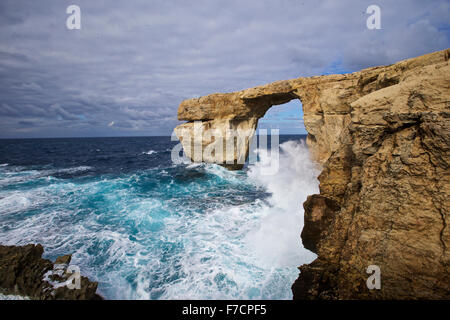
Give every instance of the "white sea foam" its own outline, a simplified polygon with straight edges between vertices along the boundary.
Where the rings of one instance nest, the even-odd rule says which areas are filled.
[[[38,171],[39,172],[39,176],[47,176],[51,175],[64,173],[67,174],[73,174],[79,172],[83,172],[88,171],[93,169],[92,167],[88,166],[76,166],[78,167],[63,168],[57,169],[53,169]]]
[[[56,289],[67,286],[67,284],[72,283],[68,280],[61,282],[58,280],[52,280],[52,277],[58,276],[57,279],[62,278],[67,268],[67,265],[63,264],[59,265],[54,265],[54,266],[52,270],[48,270],[43,276],[42,280],[48,283],[50,287],[46,288],[47,290],[52,289]]]
[[[201,164],[199,165],[204,167],[205,171],[218,177],[226,180],[230,182],[237,182],[242,181],[243,176],[242,175],[241,176],[239,171],[231,171],[222,166],[214,164]],[[189,167],[193,166],[192,164],[191,166],[187,166]]]
[[[256,188],[263,188],[272,195],[266,200],[246,198],[241,206],[214,202],[208,196],[208,189],[199,182],[193,181],[204,197],[195,195],[196,190],[172,183],[162,186],[172,193],[171,188],[179,188],[168,201],[138,188],[150,176],[137,174],[70,184],[70,180],[56,179],[49,185],[37,187],[24,191],[1,191],[0,212],[11,219],[19,212],[29,211],[28,215],[11,224],[8,219],[1,222],[10,229],[0,234],[0,244],[42,243],[47,253],[57,255],[73,253],[72,264],[80,266],[82,274],[99,283],[100,292],[110,299],[286,299],[292,298],[290,287],[298,274],[297,266],[311,261],[316,256],[301,246],[300,234],[303,222],[302,203],[308,195],[318,192],[317,171],[311,162],[305,144],[290,142],[282,144],[279,174],[265,177],[260,170],[265,161],[250,167],[247,173],[231,172],[217,165],[189,164],[185,170],[201,169],[220,178],[219,184],[225,188],[244,185],[251,191]],[[186,210],[183,203],[177,202],[177,194],[184,196],[193,192],[194,198],[185,197],[186,201],[199,201],[200,207],[190,204],[190,210]],[[167,192],[158,187],[154,192]],[[75,170],[89,170],[77,166]]]
[[[4,172],[0,178],[0,186],[5,185],[11,185],[17,183],[19,183],[31,180],[38,178],[43,175],[40,172],[36,170],[29,170],[27,171],[10,171]]]
[[[142,154],[151,155],[157,153],[157,152],[158,151],[150,150],[146,152],[142,152]]]
[[[268,203],[258,200],[251,204],[211,210],[206,213],[199,213],[187,220],[179,241],[184,243],[184,251],[179,258],[181,268],[185,276],[177,281],[164,285],[162,299],[288,299],[292,297],[290,286],[298,275],[298,266],[312,261],[316,256],[301,245],[300,235],[303,223],[303,215],[302,202],[306,200],[307,195],[318,192],[317,170],[310,160],[306,146],[300,142],[288,142],[281,145],[280,170],[276,175],[271,176],[263,175],[260,169],[268,162],[263,159],[248,170],[248,179],[271,193]],[[227,176],[233,180],[235,173],[216,166],[206,166],[207,170],[223,177]],[[176,235],[179,221],[174,219],[172,223],[166,221],[168,231]],[[142,298],[147,298],[151,295],[141,288],[137,293]],[[149,279],[141,274],[140,278],[145,279],[147,288]]]
[[[46,178],[48,182],[52,179],[51,175],[59,174],[63,173],[68,174],[73,174],[78,172],[82,172],[92,170],[93,168],[89,166],[80,166],[76,167],[56,169],[38,170],[33,170],[13,171],[5,172],[3,177],[0,177],[0,186],[7,185],[11,185],[30,181],[35,180],[41,178]],[[20,169],[19,167],[15,169]]]
[[[30,298],[26,296],[14,295],[5,295],[0,293],[0,300],[30,300]]]
[[[78,167],[67,168],[52,170],[47,171],[47,173],[73,173],[87,171],[92,170],[93,168],[89,166],[76,166]]]
[[[204,163],[194,162],[188,161],[190,162],[185,163],[188,164],[186,167],[188,169],[203,167],[206,165]]]
[[[316,256],[302,247],[299,236],[303,227],[303,210],[302,203],[306,200],[307,196],[318,192],[318,182],[317,178],[319,171],[311,160],[306,145],[303,141],[289,141],[280,145],[281,152],[279,158],[279,169],[277,175],[266,175],[262,174],[268,161],[261,161],[250,167],[248,174],[249,178],[265,188],[272,195],[269,199],[270,206],[265,208],[260,221],[260,225],[249,233],[246,239],[251,247],[271,266],[296,265],[311,261]]]
[[[11,212],[24,210],[28,208],[32,205],[32,201],[27,197],[27,195],[21,192],[14,192],[0,199],[0,213],[9,213]]]

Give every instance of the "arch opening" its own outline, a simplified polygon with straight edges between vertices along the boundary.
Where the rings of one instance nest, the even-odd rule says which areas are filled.
[[[276,105],[272,105],[266,112],[263,117],[260,118],[258,122],[257,129],[266,129],[269,133],[271,129],[278,129],[280,135],[308,135],[303,123],[303,112],[301,99],[295,98],[283,104]]]

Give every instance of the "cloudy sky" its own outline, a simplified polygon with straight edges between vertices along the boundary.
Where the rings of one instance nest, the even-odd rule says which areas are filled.
[[[279,80],[315,75],[350,72],[371,66],[393,63],[399,60],[450,47],[450,1],[418,1],[276,0],[195,0],[191,1],[157,0],[96,1],[88,0],[0,0],[0,138],[21,137],[48,137],[170,135],[174,126],[180,123],[176,118],[177,107],[182,100],[215,92],[230,92]],[[301,118],[301,106],[298,101],[271,109],[261,123],[261,127],[280,128],[282,133],[305,133]],[[66,26],[66,8],[73,3],[81,8],[81,30],[69,30]],[[381,30],[370,30],[366,28],[367,8],[371,3],[381,7]]]

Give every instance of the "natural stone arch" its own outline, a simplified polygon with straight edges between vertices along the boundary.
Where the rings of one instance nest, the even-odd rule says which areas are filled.
[[[338,140],[329,137],[340,135],[340,131],[347,126],[349,109],[348,97],[357,98],[356,92],[347,92],[351,87],[356,88],[357,77],[346,75],[334,75],[323,77],[303,78],[281,81],[262,86],[231,93],[217,93],[198,98],[186,100],[180,104],[178,112],[178,119],[189,121],[175,128],[175,132],[182,143],[187,156],[196,162],[200,161],[220,164],[231,169],[240,169],[244,165],[237,160],[248,157],[249,143],[234,148],[234,164],[225,163],[219,158],[209,157],[200,159],[193,154],[193,146],[203,149],[218,140],[202,136],[199,132],[208,130],[213,128],[222,132],[223,146],[229,143],[225,133],[229,132],[248,131],[255,132],[258,122],[272,106],[284,104],[292,100],[297,99],[301,102],[303,110],[305,127],[308,132],[307,143],[311,148],[313,158],[322,164],[328,158],[332,151],[337,149]],[[197,132],[193,131],[196,122]],[[195,136],[199,141],[194,142]],[[199,122],[202,129],[199,131]],[[329,97],[341,97],[332,99]]]
[[[448,183],[449,179],[449,130],[448,119],[450,49],[442,51],[407,60],[388,66],[370,68],[351,74],[292,79],[232,93],[211,95],[184,101],[179,107],[179,119],[190,121],[175,128],[178,135],[182,128],[193,133],[194,121],[200,121],[201,127],[220,128],[256,127],[257,120],[273,105],[295,96],[302,101],[305,127],[308,132],[307,142],[313,157],[324,166],[319,178],[321,194],[309,196],[304,205],[304,228],[301,236],[304,245],[319,256],[311,264],[300,266],[301,273],[292,287],[294,299],[424,299],[448,299],[450,282],[448,268],[450,240],[449,216],[442,213],[449,207]],[[367,290],[365,269],[372,264],[379,266],[382,271],[384,282],[380,290]],[[188,140],[182,140],[185,149],[191,145]]]
[[[178,119],[189,121],[177,127],[175,131],[183,146],[187,156],[196,162],[200,161],[220,164],[231,169],[240,169],[244,164],[237,159],[246,159],[248,155],[249,143],[257,127],[258,122],[272,106],[286,103],[298,97],[290,86],[288,81],[281,81],[265,87],[259,87],[236,93],[220,94],[214,94],[196,99],[184,100],[179,107]],[[213,143],[217,143],[217,137],[213,138],[203,133],[211,129],[218,130],[222,139],[221,143],[224,147],[224,152],[229,149],[225,147],[230,144],[230,140],[243,135],[243,131],[248,138],[239,146],[233,142],[233,163],[224,163],[223,158],[217,157],[205,157],[199,160],[193,153],[193,146],[197,146],[203,150]]]
[[[348,143],[347,138],[351,120],[352,103],[372,92],[397,84],[400,80],[401,74],[407,74],[408,70],[445,60],[447,51],[442,51],[414,59],[405,60],[390,66],[369,68],[358,72],[347,74],[306,77],[275,82],[261,86],[230,93],[216,93],[201,97],[186,100],[181,103],[178,110],[178,119],[187,122],[176,127],[175,132],[180,140],[187,155],[193,160],[220,164],[232,169],[242,168],[242,164],[236,163],[237,159],[248,156],[248,145],[235,146],[235,162],[232,166],[212,157],[205,159],[197,159],[190,153],[193,142],[192,138],[197,136],[202,149],[215,141],[214,139],[201,139],[194,132],[194,122],[199,121],[204,130],[212,128],[224,133],[228,130],[232,132],[243,131],[255,131],[258,121],[272,106],[286,103],[294,99],[298,99],[302,102],[304,124],[308,133],[307,142],[313,159],[322,164],[344,143]],[[187,133],[188,139],[182,137]],[[225,136],[223,145],[227,144]]]

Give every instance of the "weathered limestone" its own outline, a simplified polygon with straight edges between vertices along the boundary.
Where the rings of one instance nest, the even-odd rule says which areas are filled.
[[[450,129],[450,68],[448,62],[448,51],[437,53],[442,57],[441,61],[432,60],[429,65],[424,65],[399,73],[397,84],[374,91],[351,103],[350,124],[346,133],[341,136],[342,145],[327,161],[319,178],[321,196],[334,201],[339,205],[339,211],[325,203],[317,203],[311,196],[305,203],[305,226],[302,236],[304,242],[309,240],[305,237],[315,219],[313,211],[326,212],[335,209],[333,219],[324,220],[319,236],[314,237],[314,244],[319,258],[311,264],[302,266],[300,276],[293,288],[294,298],[368,298],[399,299],[422,298],[441,299],[450,297],[450,258],[448,250],[450,239],[448,210],[450,206],[450,175],[449,171]],[[368,276],[365,271],[371,263],[381,267],[382,281],[381,290],[368,290],[365,283]],[[416,58],[426,62],[430,55]]]
[[[177,136],[182,143],[184,151],[189,158],[196,162],[218,163],[230,169],[241,169],[248,155],[250,141],[256,129],[258,118],[251,118],[242,120],[226,119],[219,119],[214,120],[189,122],[181,125],[175,128],[175,132]]]
[[[404,61],[389,66],[369,68],[355,73],[340,75],[319,76],[280,81],[265,85],[231,93],[215,93],[202,97],[185,100],[180,104],[178,112],[178,119],[188,121],[174,129],[179,138],[182,127],[186,133],[193,129],[192,121],[201,121],[204,128],[217,129],[224,133],[227,129],[236,133],[237,128],[255,131],[257,124],[257,120],[262,117],[270,107],[288,102],[294,99],[300,99],[303,105],[304,117],[304,123],[308,133],[307,142],[315,159],[321,163],[325,162],[331,154],[338,149],[340,145],[339,138],[343,131],[347,129],[350,123],[350,104],[368,93],[396,84],[412,70],[444,60],[447,51],[443,51]],[[221,163],[221,159],[207,158],[203,162]],[[190,147],[185,138],[183,145],[185,150],[189,151]],[[203,140],[203,147],[208,146],[207,142]],[[194,159],[187,151],[188,158]],[[190,136],[195,136],[192,131]]]
[[[179,109],[179,119],[189,121],[175,130],[185,127],[192,131],[194,121],[201,121],[202,126],[223,130],[230,128],[235,131],[240,127],[255,130],[258,121],[272,105],[284,103],[292,99],[300,99],[303,106],[305,126],[308,132],[307,142],[314,158],[322,164],[323,170],[319,177],[321,195],[311,195],[305,203],[305,223],[302,236],[305,247],[317,253],[318,257],[312,264],[300,266],[301,274],[292,287],[295,299],[327,299],[366,298],[395,299],[417,298],[450,299],[450,232],[449,228],[450,188],[450,82],[449,49],[386,66],[370,68],[351,74],[292,79],[232,93],[211,95],[182,102]],[[369,290],[366,285],[366,268],[372,264],[380,266],[382,283],[381,290]],[[214,155],[202,161],[221,163]],[[247,149],[242,147],[235,157],[246,155]],[[204,143],[202,149],[213,143],[212,139]],[[188,141],[183,141],[184,148],[188,149]]]

